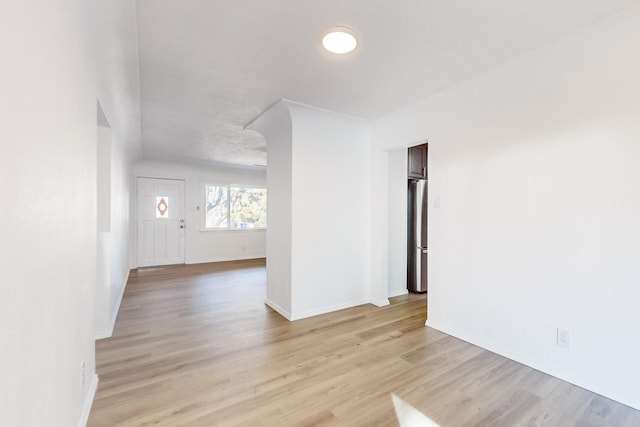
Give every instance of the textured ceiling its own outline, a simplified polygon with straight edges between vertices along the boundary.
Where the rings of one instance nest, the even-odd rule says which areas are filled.
[[[637,4],[640,0],[484,0],[194,0],[138,0],[138,34],[141,94],[142,149],[147,157],[250,165],[266,163],[266,150],[262,136],[242,129],[244,125],[277,100],[284,98],[362,118],[371,119],[444,88],[513,56],[567,34]],[[326,29],[338,25],[351,27],[359,34],[359,46],[351,55],[339,56],[323,51],[319,39]]]

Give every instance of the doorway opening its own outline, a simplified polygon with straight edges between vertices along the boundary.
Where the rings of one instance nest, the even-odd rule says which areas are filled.
[[[388,227],[387,252],[388,256],[388,297],[393,298],[408,294],[408,298],[424,300],[425,308],[428,304],[427,282],[428,268],[428,221],[423,225],[419,234],[424,231],[423,244],[412,244],[416,249],[411,256],[409,247],[410,241],[409,234],[411,230],[409,212],[412,204],[410,188],[410,181],[424,181],[423,187],[420,192],[422,201],[419,205],[424,213],[428,215],[429,203],[427,188],[428,166],[428,148],[426,140],[419,140],[387,151],[387,175],[388,195],[387,199],[388,213],[387,223]],[[425,277],[424,289],[417,292],[410,292],[410,277],[418,277],[417,271],[411,267],[411,258],[420,262],[420,277]],[[422,247],[418,254],[418,246]]]

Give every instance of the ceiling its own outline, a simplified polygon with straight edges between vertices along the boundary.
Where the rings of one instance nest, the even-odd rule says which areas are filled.
[[[261,135],[243,130],[243,126],[276,101],[283,98],[366,119],[372,119],[480,72],[511,57],[567,34],[637,4],[640,0],[401,0],[138,0],[137,7],[143,153],[150,158],[246,165],[266,165],[266,147]],[[351,54],[341,56],[325,52],[319,43],[323,32],[333,26],[348,26],[359,35],[359,47]]]

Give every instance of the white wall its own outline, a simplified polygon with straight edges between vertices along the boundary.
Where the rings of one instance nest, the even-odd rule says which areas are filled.
[[[392,150],[388,153],[388,178],[389,182],[388,191],[388,219],[389,247],[388,254],[389,258],[388,273],[388,292],[389,298],[407,293],[407,195],[408,180],[407,171],[408,152],[406,146],[398,149]],[[405,236],[405,238],[393,238],[396,236]]]
[[[158,178],[180,179],[185,180],[186,206],[185,260],[187,264],[247,259],[262,258],[266,256],[266,235],[265,230],[204,230],[204,184],[230,184],[253,185],[261,187],[266,186],[266,175],[264,171],[222,166],[201,166],[178,163],[148,160],[143,160],[136,163],[133,167],[134,176]],[[135,208],[133,209],[131,222],[135,224],[137,220]],[[137,251],[132,252],[132,265],[137,266],[135,255]],[[132,237],[136,245],[135,239],[137,234],[133,232]]]
[[[285,103],[280,102],[270,108],[250,124],[249,129],[262,134],[266,141],[268,165],[267,170],[267,181],[268,201],[267,206],[268,226],[266,235],[267,269],[267,285],[265,303],[280,313],[287,319],[291,319],[292,307],[291,303],[292,237],[292,125],[290,113]]]
[[[370,302],[369,287],[369,186],[363,178],[369,174],[369,123],[360,120],[294,103],[288,103],[293,125],[292,176],[292,319],[302,318]]]
[[[428,137],[430,142],[430,218],[429,325],[446,332],[640,409],[640,372],[636,363],[640,360],[640,341],[636,339],[640,317],[636,304],[640,297],[638,262],[640,254],[640,106],[640,7],[520,56],[499,67],[373,122],[374,152]],[[556,346],[556,328],[571,331],[571,349]],[[440,208],[433,208],[433,196],[440,198]],[[387,201],[377,198],[380,207]]]
[[[108,170],[98,175],[98,198],[104,196],[107,200],[97,204],[105,207],[98,213],[98,218],[105,222],[98,225],[98,277],[95,312],[96,318],[96,338],[102,338],[111,336],[129,273],[130,232],[129,211],[132,184],[131,163],[141,155],[139,111],[140,107],[139,90],[136,8],[134,4],[125,0],[117,1],[96,3],[96,36],[98,44],[97,67],[99,75],[98,90],[99,111],[97,117],[98,125],[98,144],[104,148],[98,150],[98,163],[108,166]],[[100,175],[109,182],[102,184]]]
[[[0,173],[5,184],[2,194],[4,202],[0,214],[3,242],[0,252],[0,269],[2,273],[2,298],[0,302],[0,378],[0,425],[39,425],[62,426],[83,425],[88,415],[96,385],[94,353],[97,271],[96,267],[97,227],[97,134],[96,99],[100,100],[113,126],[113,142],[131,157],[139,150],[139,125],[135,114],[126,121],[119,119],[137,108],[137,65],[125,61],[126,53],[137,52],[136,44],[128,36],[135,33],[135,6],[123,0],[97,4],[78,1],[55,1],[8,4],[2,7],[3,24],[0,28],[0,43],[6,63],[14,66],[4,68],[0,106],[2,153],[0,157]],[[134,75],[119,73],[116,82],[107,64],[124,62]],[[108,36],[116,15],[129,23],[114,30],[118,37]],[[116,245],[129,241],[125,231],[113,240]],[[117,179],[129,174],[116,170],[114,190],[119,186]],[[114,52],[121,46],[120,57],[114,57]],[[121,220],[111,227],[120,230]],[[122,89],[123,80],[131,86]]]
[[[111,238],[111,173],[112,131],[101,107],[98,103],[97,153],[96,196],[97,220],[96,293],[95,320],[96,338],[110,336],[111,304],[111,259],[112,255]]]
[[[371,298],[369,290],[369,188],[365,178],[369,173],[369,126],[364,121],[288,101],[280,101],[251,123],[250,128],[263,134],[267,143],[268,154],[269,228],[267,271],[267,303],[286,317],[293,320],[370,302]],[[277,204],[271,196],[276,194]]]
[[[118,139],[110,127],[98,126],[98,147],[97,160],[98,164],[97,185],[98,210],[97,261],[96,326],[96,338],[106,338],[112,335],[118,311],[129,275],[129,264],[130,252],[129,248],[130,232],[130,204],[132,180],[131,173],[131,166],[134,156],[128,150],[131,143],[122,139]]]
[[[389,267],[390,267],[389,247],[395,244],[389,245],[390,214],[393,205],[389,203],[389,192],[394,186],[390,185],[389,172],[390,163],[388,150],[379,148],[374,145],[372,134],[369,153],[371,166],[369,173],[370,196],[369,205],[370,218],[369,241],[370,263],[369,269],[371,302],[379,307],[389,305],[390,285]],[[394,264],[398,270],[402,267]],[[396,257],[395,261],[400,262]],[[399,205],[397,209],[402,209]],[[406,211],[406,202],[404,206]]]
[[[50,0],[31,2],[5,2],[1,8],[0,43],[4,63],[0,104],[0,178],[3,183],[0,228],[3,243],[0,247],[1,294],[0,305],[0,426],[36,426],[41,425],[65,427],[85,424],[96,384],[94,353],[94,314],[96,286],[96,102],[102,89],[109,87],[104,73],[96,73],[97,57],[105,51],[100,39],[94,37],[100,25],[91,3],[77,0]],[[119,8],[124,2],[111,2],[110,7]],[[86,365],[83,382],[82,362]]]

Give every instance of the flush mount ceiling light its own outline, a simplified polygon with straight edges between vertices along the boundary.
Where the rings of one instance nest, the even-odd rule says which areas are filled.
[[[354,50],[357,45],[357,41],[355,32],[349,28],[345,27],[334,27],[325,34],[322,40],[322,44],[327,51],[337,54],[345,54]]]

